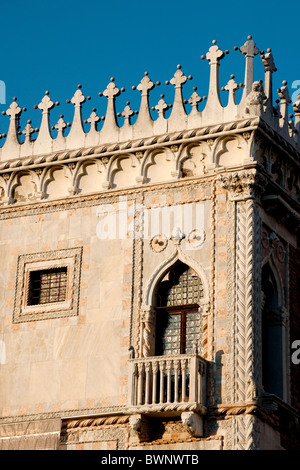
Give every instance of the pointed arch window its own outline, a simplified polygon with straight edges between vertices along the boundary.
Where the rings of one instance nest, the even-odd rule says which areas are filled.
[[[156,356],[165,355],[188,354],[194,352],[194,345],[200,343],[202,327],[201,315],[199,308],[203,294],[203,286],[201,280],[195,271],[185,264],[178,261],[170,270],[160,282],[157,291],[156,341]]]

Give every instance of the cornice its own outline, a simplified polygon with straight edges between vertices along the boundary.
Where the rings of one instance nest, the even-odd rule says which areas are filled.
[[[8,160],[0,163],[0,175],[10,172],[24,171],[47,167],[88,160],[92,158],[109,158],[115,155],[121,155],[153,149],[169,147],[175,144],[180,144],[196,142],[234,134],[252,131],[257,129],[261,118],[255,117],[252,118],[234,121],[222,124],[209,126],[191,130],[172,133],[166,133],[161,135],[119,143],[109,144],[74,150],[55,152],[19,159]]]

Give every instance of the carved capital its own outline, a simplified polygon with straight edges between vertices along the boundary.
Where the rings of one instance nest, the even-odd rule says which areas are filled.
[[[229,196],[231,200],[259,199],[263,192],[266,183],[266,179],[261,175],[254,170],[245,171],[237,172],[226,174],[220,174],[217,179],[217,183],[223,188],[229,192]]]

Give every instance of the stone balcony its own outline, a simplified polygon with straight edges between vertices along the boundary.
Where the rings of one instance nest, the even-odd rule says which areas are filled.
[[[200,415],[205,414],[206,410],[205,406],[206,386],[206,361],[197,354],[182,354],[184,355],[160,356],[132,359],[129,360],[129,378],[128,407],[131,413],[140,413],[146,415],[155,417],[162,416],[179,416],[184,412],[194,412]]]

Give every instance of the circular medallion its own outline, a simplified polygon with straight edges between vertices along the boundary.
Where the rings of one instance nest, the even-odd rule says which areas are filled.
[[[151,239],[150,244],[151,247],[154,252],[158,253],[164,250],[166,247],[168,243],[168,239],[165,236],[161,235],[156,235]]]
[[[188,243],[194,248],[200,248],[203,244],[205,240],[205,232],[202,230],[197,230],[195,229],[191,231],[187,239]]]

